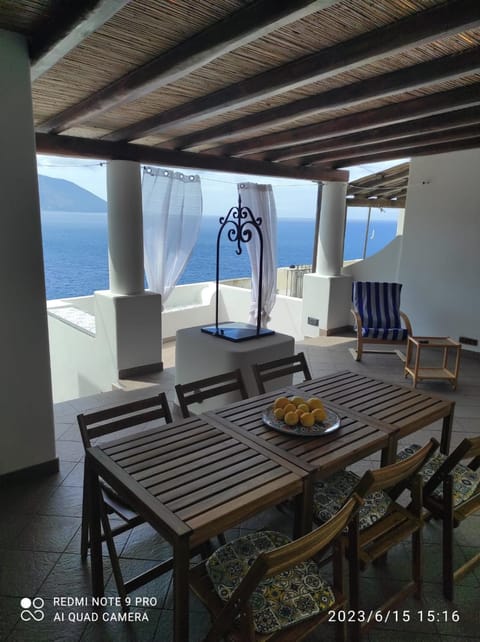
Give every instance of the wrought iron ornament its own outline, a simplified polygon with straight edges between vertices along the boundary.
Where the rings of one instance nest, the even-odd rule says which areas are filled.
[[[262,218],[254,216],[250,208],[242,205],[240,193],[238,199],[238,205],[231,208],[226,215],[219,218],[220,227],[217,235],[216,248],[216,292],[215,315],[215,327],[202,328],[203,331],[231,340],[241,340],[256,337],[267,334],[275,334],[270,330],[261,328],[262,295],[263,277],[263,235],[261,230]],[[259,276],[256,333],[252,333],[253,326],[249,324],[237,324],[233,323],[219,324],[219,293],[220,271],[220,251],[222,234],[225,229],[229,241],[236,243],[237,247],[235,253],[240,256],[243,251],[243,244],[250,242],[254,233],[258,233],[259,243]],[[226,330],[236,330],[236,338],[232,338],[232,333]]]

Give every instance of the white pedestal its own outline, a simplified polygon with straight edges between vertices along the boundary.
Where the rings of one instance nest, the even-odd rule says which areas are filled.
[[[251,368],[252,364],[265,362],[293,355],[294,351],[294,337],[278,333],[241,342],[234,342],[201,332],[201,326],[179,329],[176,334],[175,384],[182,384],[231,371],[240,368],[242,373],[249,396],[257,395],[258,391]],[[201,412],[218,408],[238,399],[238,394],[230,393],[190,406],[192,412]],[[272,383],[272,387],[277,388],[291,383],[291,376]]]
[[[304,275],[303,288],[303,298],[302,323],[304,335],[310,337],[325,336],[352,324],[350,311],[351,303],[351,286],[352,280],[350,276],[326,276],[315,273]]]

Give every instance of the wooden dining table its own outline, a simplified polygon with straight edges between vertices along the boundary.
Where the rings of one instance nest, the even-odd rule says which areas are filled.
[[[220,422],[205,416],[198,416],[175,423],[155,426],[150,429],[87,449],[86,466],[91,511],[90,520],[93,596],[102,596],[104,591],[100,525],[101,506],[98,482],[99,476],[109,484],[148,522],[173,546],[174,618],[174,641],[181,642],[188,640],[189,622],[189,603],[188,574],[191,551],[215,536],[266,509],[293,498],[296,505],[293,536],[297,537],[311,529],[311,509],[312,501],[311,476],[308,471]],[[130,591],[153,579],[158,573],[149,571],[126,585]]]
[[[246,399],[176,423],[159,426],[87,450],[86,470],[90,480],[91,521],[92,575],[94,595],[102,595],[104,588],[103,583],[98,492],[98,477],[104,478],[129,504],[173,546],[174,614],[174,641],[181,642],[188,640],[188,567],[192,549],[253,515],[293,497],[295,501],[294,537],[312,528],[312,483],[381,450],[383,463],[390,463],[395,457],[398,440],[438,420],[443,419],[442,451],[446,452],[449,445],[454,403],[422,392],[346,371],[342,371]],[[317,436],[298,436],[281,432],[264,423],[264,412],[281,395],[318,396],[341,420],[337,430]],[[136,580],[135,587],[142,585],[141,578]],[[147,582],[152,576],[147,573],[144,578]]]
[[[401,439],[433,424],[439,420],[443,421],[440,444],[440,452],[449,454],[455,406],[455,402],[431,393],[392,383],[349,371],[341,371],[298,384],[294,387],[304,396],[317,396],[327,402],[341,407],[360,419],[368,421],[379,421],[385,426],[396,430],[396,438]]]

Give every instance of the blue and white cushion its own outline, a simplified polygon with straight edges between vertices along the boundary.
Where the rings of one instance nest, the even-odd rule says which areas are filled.
[[[402,284],[386,282],[364,282],[358,281],[353,283],[352,295],[353,305],[362,320],[362,336],[371,338],[404,340],[408,332],[402,328],[400,316],[400,297]]]
[[[480,471],[476,471],[460,463],[452,469],[451,473],[453,476],[453,500],[454,506],[457,506],[471,497],[476,492],[480,490]],[[446,454],[437,453],[426,463],[421,472],[424,483],[429,480],[447,458]],[[416,444],[412,444],[401,451],[397,455],[397,459],[404,460],[418,451],[422,447]],[[440,499],[444,498],[442,484],[433,491],[432,495]]]
[[[335,597],[331,588],[321,577],[318,565],[312,559],[307,561],[260,582],[252,594],[250,602],[255,630],[261,634],[269,634],[326,611],[335,603]],[[239,538],[217,549],[206,562],[206,570],[219,597],[224,601],[228,601],[260,553],[270,551],[292,541],[283,534],[272,531],[260,531]]]
[[[345,503],[360,479],[355,473],[346,470],[337,472],[327,479],[315,483],[313,493],[313,510],[314,518],[317,523],[324,523],[334,516],[342,507]],[[359,526],[360,530],[368,528],[385,515],[391,503],[390,497],[383,491],[376,491],[364,497],[364,503],[359,510]]]

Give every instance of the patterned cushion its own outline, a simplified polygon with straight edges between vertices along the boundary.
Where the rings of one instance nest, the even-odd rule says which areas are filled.
[[[323,523],[335,515],[345,503],[361,477],[350,471],[340,471],[327,479],[314,483],[313,511],[315,520],[319,523]],[[383,491],[375,491],[364,498],[364,503],[359,512],[359,524],[360,530],[367,528],[384,516],[391,502],[390,497]]]
[[[408,335],[408,330],[403,328],[370,328],[362,327],[362,337],[367,338],[376,338],[382,340],[386,340],[390,341],[392,340],[403,341],[407,339]]]
[[[331,607],[335,600],[332,590],[320,575],[318,566],[313,560],[309,560],[260,583],[252,594],[251,601],[255,630],[261,634],[272,633],[322,612]],[[255,560],[261,552],[273,550],[290,542],[289,538],[283,534],[271,531],[262,531],[244,536],[217,549],[206,562],[206,569],[218,595],[224,602],[229,599]]]
[[[454,507],[465,501],[475,493],[479,489],[480,479],[480,471],[475,471],[460,463],[452,469],[453,479],[453,497]],[[448,456],[438,453],[431,458],[421,471],[424,482],[428,481]],[[416,444],[412,444],[397,454],[397,459],[405,459],[413,454],[422,447]],[[439,485],[432,494],[442,500],[443,494],[442,485]]]

